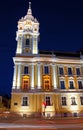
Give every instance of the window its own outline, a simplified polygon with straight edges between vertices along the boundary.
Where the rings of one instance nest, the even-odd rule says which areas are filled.
[[[70,89],[74,89],[74,85],[73,81],[69,81]]]
[[[28,97],[23,97],[22,106],[28,106]]]
[[[26,39],[26,44],[28,47],[30,40],[29,39]]]
[[[50,96],[46,96],[46,106],[50,106],[51,104],[50,100]]]
[[[82,82],[83,81],[78,81],[78,87],[79,89],[83,89]]]
[[[29,72],[28,67],[26,65],[24,68],[24,74],[28,74]]]
[[[76,102],[75,97],[71,97],[71,105],[77,105]]]
[[[44,74],[49,74],[49,67],[48,66],[44,66]]]
[[[59,73],[60,75],[64,75],[64,72],[62,67],[59,68]]]
[[[79,77],[80,73],[80,68],[76,68],[76,75],[78,75]]]
[[[82,106],[83,104],[83,97],[80,97],[80,100]]]
[[[60,87],[61,89],[65,89],[65,82],[64,81],[60,81]]]
[[[72,68],[68,68],[68,75],[72,75]]]
[[[62,104],[63,106],[67,105],[66,102],[66,97],[62,97]]]

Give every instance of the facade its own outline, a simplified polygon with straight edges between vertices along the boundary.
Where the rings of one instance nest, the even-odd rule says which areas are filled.
[[[83,49],[79,52],[71,53],[67,53],[52,51],[39,51],[38,47],[39,31],[39,23],[36,18],[32,17],[31,3],[29,3],[29,8],[26,16],[21,18],[18,22],[18,29],[16,33],[16,38],[17,44],[16,55],[13,59],[14,63],[14,68],[13,83],[12,90],[11,107],[11,111],[18,113],[22,115],[26,114],[27,116],[35,114],[47,117],[68,116],[82,116],[83,112]]]

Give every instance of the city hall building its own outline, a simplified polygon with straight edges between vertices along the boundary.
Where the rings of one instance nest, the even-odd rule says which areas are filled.
[[[16,33],[17,48],[15,57],[13,57],[14,65],[14,71],[13,80],[12,91],[11,96],[12,94],[11,103],[11,111],[19,114],[28,116],[33,115],[38,115],[48,117],[56,117],[61,116],[59,117],[68,116],[83,116],[83,50],[82,48],[79,52],[71,53],[66,52],[48,51],[40,51],[38,47],[38,42],[40,33],[39,32],[39,23],[36,18],[32,15],[31,4],[29,1],[29,8],[27,13],[26,16],[21,18],[18,22],[18,29]]]

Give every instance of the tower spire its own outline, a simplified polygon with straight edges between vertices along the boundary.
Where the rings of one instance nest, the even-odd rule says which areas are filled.
[[[31,2],[29,2],[29,9],[31,9]]]
[[[27,13],[28,15],[32,15],[31,4],[31,2],[29,2],[29,8]]]

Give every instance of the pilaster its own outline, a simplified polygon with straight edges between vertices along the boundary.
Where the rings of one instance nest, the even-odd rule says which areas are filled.
[[[34,89],[34,63],[32,63],[31,68],[31,89]]]
[[[55,64],[52,64],[52,68],[53,78],[53,85],[54,89],[57,89],[57,69]]]
[[[18,71],[17,84],[17,89],[20,89],[21,83],[21,64],[18,64]]]
[[[14,69],[13,82],[13,89],[15,89],[17,85],[17,80],[16,82],[17,76],[17,65],[15,63]]]
[[[18,36],[17,39],[18,43],[17,41],[17,48],[16,53],[21,54],[22,52],[22,36]],[[19,34],[18,33],[18,35],[19,35]]]
[[[38,89],[41,89],[41,74],[40,70],[41,64],[39,63],[38,62],[37,67],[38,72],[36,73],[38,73],[37,78],[38,76],[38,82],[37,80],[38,84]]]
[[[37,36],[34,37],[33,35],[33,39],[32,50],[32,54],[38,54],[38,46],[37,43],[38,45],[38,40]]]

